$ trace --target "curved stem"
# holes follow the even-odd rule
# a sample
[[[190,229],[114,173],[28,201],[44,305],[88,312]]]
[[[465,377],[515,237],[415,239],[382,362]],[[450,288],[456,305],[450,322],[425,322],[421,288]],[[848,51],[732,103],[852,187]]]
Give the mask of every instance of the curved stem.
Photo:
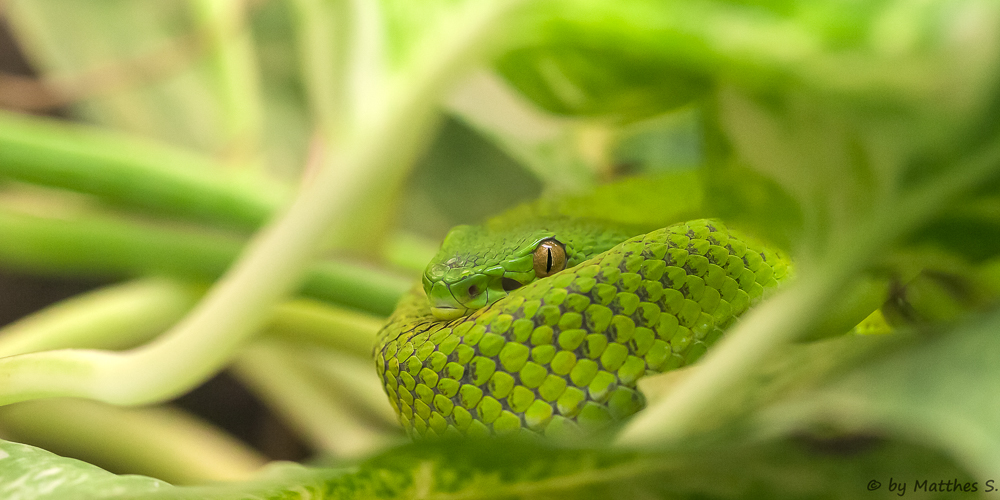
[[[271,337],[304,344],[318,345],[363,359],[370,360],[377,331],[382,327],[385,320],[307,300],[293,300],[275,306],[273,318],[263,333]]]
[[[302,364],[300,353],[286,347],[277,342],[261,340],[250,346],[237,357],[233,368],[240,379],[273,407],[294,428],[317,448],[338,457],[357,457],[369,453],[393,440],[393,436],[378,431],[349,412],[337,393],[312,375]]]
[[[71,347],[114,349],[133,346],[151,339],[182,317],[197,302],[202,290],[161,279],[146,279],[107,287],[71,298],[18,321],[0,330],[0,357]]]
[[[97,215],[68,216],[59,218],[37,217],[0,207],[0,258],[5,265],[45,273],[59,272],[68,274],[106,277],[164,275],[187,280],[208,281],[220,277],[239,254],[243,241],[228,234],[201,230],[170,227]],[[378,314],[389,314],[400,297],[412,284],[412,280],[378,269],[346,261],[323,260],[313,264],[307,273],[299,292],[310,297]]]
[[[200,25],[198,29],[206,33],[207,43],[206,49],[222,111],[222,127],[226,140],[224,156],[228,162],[238,167],[263,167],[259,149],[263,125],[259,78],[253,37],[246,23],[246,0],[191,0],[191,6]]]
[[[150,340],[167,329],[193,307],[204,291],[201,287],[185,285],[161,279],[151,278],[107,287],[73,297],[42,310],[0,329],[0,358],[55,349],[88,348],[114,350],[133,347]],[[261,335],[314,348],[319,346],[360,359],[369,360],[376,333],[383,324],[382,319],[310,300],[298,299],[275,305],[268,323]]]
[[[54,399],[23,403],[0,408],[0,425],[19,441],[41,447],[57,453],[71,455],[123,473],[148,475],[173,483],[189,484],[247,479],[266,463],[266,459],[246,445],[215,427],[176,408],[164,407],[125,409],[90,401],[74,399]]]
[[[237,228],[251,229],[259,227],[287,197],[286,189],[264,184],[258,179],[236,178],[207,157],[145,139],[77,124],[0,112],[0,176],[20,181],[92,194],[113,204],[122,204]]]
[[[69,396],[90,398],[118,404],[141,404],[161,401],[180,394],[217,372],[244,342],[262,325],[274,304],[297,288],[322,239],[351,225],[351,210],[405,172],[407,165],[396,160],[407,157],[418,145],[423,129],[433,117],[437,100],[445,85],[474,58],[493,34],[493,25],[515,2],[473,4],[462,6],[462,23],[452,24],[455,29],[433,31],[432,43],[417,53],[413,62],[391,87],[381,113],[355,125],[351,139],[342,142],[346,148],[330,155],[323,168],[281,215],[256,235],[233,267],[219,280],[195,308],[166,334],[147,345],[122,353],[81,350],[52,351],[0,359],[0,404],[52,396]]]

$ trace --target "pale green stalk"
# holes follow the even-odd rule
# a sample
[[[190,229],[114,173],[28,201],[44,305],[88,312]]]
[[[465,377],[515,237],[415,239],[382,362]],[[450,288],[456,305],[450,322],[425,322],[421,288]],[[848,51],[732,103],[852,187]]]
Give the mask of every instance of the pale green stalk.
[[[36,272],[105,277],[163,275],[197,281],[209,281],[220,277],[238,255],[244,243],[243,239],[224,233],[146,223],[96,214],[74,215],[63,214],[59,217],[39,217],[23,214],[17,209],[8,209],[0,205],[0,258],[7,266]],[[400,295],[412,286],[412,281],[382,270],[345,261],[322,260],[312,265],[300,290],[303,295],[381,314],[390,313]]]
[[[313,147],[317,166],[329,161],[330,152],[344,150],[356,138],[353,131],[377,127],[376,122],[389,111],[385,108],[393,104],[384,97],[398,91],[405,93],[408,89],[394,88],[387,72],[384,50],[386,31],[378,2],[346,0],[323,2],[312,0],[297,0],[294,4],[300,36],[298,42],[303,77],[316,130]],[[404,175],[392,175],[382,179],[382,188],[371,192],[345,215],[345,225],[340,232],[332,234],[331,246],[362,252],[381,246],[382,235],[388,233],[394,206],[393,199],[401,184]],[[395,150],[396,156],[386,161],[401,164],[412,163],[425,137],[411,135],[405,139],[408,143],[396,144],[386,149]],[[410,119],[415,123],[419,123],[429,118],[417,114]],[[424,136],[430,127],[425,125],[410,131],[422,130]],[[406,86],[405,81],[394,82]]]
[[[340,352],[325,350],[296,348],[298,358],[305,364],[342,398],[348,402],[348,407],[354,408],[376,419],[387,428],[398,428],[399,422],[395,412],[389,403],[382,384],[373,368],[373,363],[370,355],[363,359],[347,356]]]
[[[297,299],[280,304],[275,307],[273,317],[263,333],[271,337],[293,342],[316,345],[349,354],[355,357],[370,360],[377,331],[383,326],[384,319],[371,316],[309,300]]]
[[[779,347],[806,334],[827,308],[864,268],[880,256],[889,245],[925,221],[946,202],[996,175],[1000,167],[1000,145],[991,144],[985,151],[930,180],[920,188],[901,195],[895,202],[879,208],[847,237],[829,249],[815,268],[803,270],[793,285],[747,314],[718,345],[709,352],[690,376],[685,377],[669,395],[636,416],[617,437],[617,444],[629,447],[656,447],[702,430],[700,425],[713,406],[725,398],[726,391],[748,376]]]
[[[259,75],[256,60],[256,52],[252,35],[246,23],[246,0],[191,0],[191,6],[200,27],[208,36],[208,60],[221,107],[222,129],[226,143],[223,153],[229,162],[239,166],[260,168],[262,160],[258,149],[261,144],[262,117]]]
[[[134,347],[150,340],[167,329],[191,309],[204,290],[199,287],[184,285],[162,279],[150,278],[103,288],[67,299],[0,329],[0,358],[8,356],[58,349],[89,348],[114,350]],[[297,299],[274,306],[269,323],[261,333],[282,340],[310,346],[321,346],[369,362],[376,332],[384,323],[382,319],[310,300]]]
[[[266,463],[265,458],[238,440],[212,425],[178,409],[167,407],[124,409],[91,401],[72,399],[54,399],[21,403],[0,408],[0,425],[14,438],[21,442],[41,447],[53,452],[76,457],[122,473],[149,475],[172,483],[189,484],[247,479]]]
[[[335,388],[328,386],[303,367],[300,353],[283,345],[279,342],[261,340],[246,348],[236,359],[233,368],[237,376],[285,420],[300,435],[317,448],[338,457],[351,458],[362,456],[378,449],[395,439],[361,421],[349,411]]]
[[[180,394],[215,374],[248,338],[261,327],[275,303],[296,289],[324,236],[339,233],[351,225],[352,210],[389,183],[402,178],[408,164],[397,160],[410,157],[432,116],[442,88],[481,54],[500,20],[515,3],[476,3],[464,6],[441,23],[451,29],[430,29],[427,44],[417,48],[411,63],[398,74],[377,113],[354,127],[343,150],[331,152],[323,167],[279,217],[256,235],[236,264],[213,287],[195,309],[165,335],[142,347],[122,353],[81,350],[50,351],[0,359],[0,403],[4,404],[43,397],[66,396],[90,398],[117,404],[141,404],[160,401]]]
[[[344,79],[337,76],[346,73],[345,61],[346,43],[347,5],[345,0],[328,1],[318,0],[294,0],[291,4],[297,25],[297,46],[301,67],[302,76],[313,120],[319,136],[325,138],[337,130],[343,114]]]
[[[0,357],[69,347],[115,349],[133,347],[149,340],[166,330],[186,313],[197,302],[202,290],[162,279],[151,278],[107,287],[71,298],[22,319],[0,330]]]
[[[286,188],[232,176],[206,156],[134,136],[67,122],[0,112],[0,177],[94,195],[109,202],[197,220],[242,228],[258,228],[287,198]]]

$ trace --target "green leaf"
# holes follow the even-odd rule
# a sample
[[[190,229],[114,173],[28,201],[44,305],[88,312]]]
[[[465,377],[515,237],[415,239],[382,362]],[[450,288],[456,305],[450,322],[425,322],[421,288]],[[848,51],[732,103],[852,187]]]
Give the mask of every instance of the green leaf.
[[[692,218],[705,216],[703,205],[704,195],[703,180],[696,170],[677,170],[654,175],[637,176],[623,179],[618,182],[602,185],[578,194],[546,197],[516,209],[535,216],[554,215],[569,215],[586,219],[599,220],[651,229],[662,227]]]
[[[117,476],[95,466],[77,460],[64,458],[31,446],[0,440],[0,497],[10,500],[83,500],[146,495],[158,490],[171,487],[166,483],[152,478],[138,476]]]
[[[986,42],[996,22],[996,8],[975,2],[889,2],[778,1],[756,2],[634,0],[614,3],[586,0],[540,3],[523,18],[524,24],[512,38],[520,45],[499,63],[508,79],[542,106],[566,112],[602,112],[612,117],[627,117],[638,112],[659,113],[693,94],[691,84],[722,81],[772,91],[790,85],[801,85],[836,95],[858,97],[877,103],[921,103],[953,115],[976,111],[973,103],[989,86],[989,76],[974,69],[993,64],[997,49]],[[961,42],[949,36],[964,19],[980,20]],[[646,75],[633,75],[633,68],[645,67]],[[651,82],[654,77],[664,84],[658,87]]]
[[[908,243],[915,246],[931,246],[944,251],[964,257],[975,262],[986,260],[1000,254],[1000,198],[997,194],[997,186],[988,186],[989,190],[959,201],[929,221],[910,238]]]
[[[861,367],[813,394],[776,406],[765,417],[788,428],[802,428],[819,425],[851,431],[864,429],[938,447],[983,480],[989,479],[1000,460],[1000,400],[991,396],[1000,390],[1000,371],[994,355],[1000,348],[1000,339],[996,334],[1000,326],[1000,312],[994,311],[986,316],[959,326],[947,334],[915,339],[910,345],[890,355]]]
[[[890,476],[968,478],[968,474],[950,464],[938,452],[917,446],[882,441],[861,436],[819,438],[800,437],[763,443],[659,453],[637,453],[587,448],[562,448],[540,441],[509,441],[424,443],[395,448],[342,474],[333,470],[302,481],[293,486],[287,477],[267,487],[251,484],[165,490],[148,498],[167,500],[230,498],[301,498],[348,499],[461,498],[471,500],[493,498],[692,498],[801,497],[846,498],[863,495],[870,480],[877,478],[887,483]]]
[[[704,93],[709,84],[706,78],[689,75],[663,64],[651,65],[645,54],[635,52],[635,47],[628,44],[595,44],[590,45],[546,47],[542,49],[528,48],[511,51],[498,62],[497,69],[520,91],[541,107],[551,112],[566,115],[609,116],[628,121],[651,116],[684,105]]]

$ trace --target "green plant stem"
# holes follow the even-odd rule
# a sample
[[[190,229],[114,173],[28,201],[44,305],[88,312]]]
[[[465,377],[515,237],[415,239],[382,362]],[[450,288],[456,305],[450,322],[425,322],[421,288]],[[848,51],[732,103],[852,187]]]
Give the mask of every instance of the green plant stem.
[[[302,79],[305,84],[316,133],[314,143],[317,151],[351,149],[350,142],[356,139],[354,132],[378,127],[377,121],[388,114],[386,96],[393,93],[406,94],[410,90],[402,87],[393,88],[385,69],[384,39],[388,30],[377,2],[350,0],[320,1],[312,0],[298,0],[293,3],[299,34],[297,46],[300,56]],[[368,197],[358,200],[343,217],[345,225],[328,240],[335,247],[360,251],[383,245],[383,236],[389,232],[395,205],[394,198],[400,187],[406,170],[394,169],[400,174],[384,176],[381,189],[371,191]],[[418,114],[412,117],[413,124],[421,124],[399,138],[407,141],[384,153],[395,156],[384,161],[401,165],[411,165],[430,129],[431,117]],[[315,161],[317,166],[330,161],[331,156]]]
[[[0,330],[0,358],[8,356],[68,347],[114,349],[130,347],[146,342],[165,330],[183,316],[197,301],[203,290],[161,279],[146,279],[104,288],[69,299],[25,318]]]
[[[298,359],[320,378],[325,381],[326,386],[334,388],[342,399],[349,401],[348,407],[355,409],[365,414],[369,420],[375,420],[387,429],[399,429],[398,417],[388,401],[382,384],[372,367],[371,355],[362,359],[346,356],[341,352],[314,349],[308,350],[297,346]]]
[[[319,346],[348,354],[370,362],[376,333],[382,327],[383,319],[333,307],[325,304],[301,299],[286,302],[275,306],[273,317],[263,333],[270,337],[300,344]]]
[[[208,61],[222,109],[222,130],[226,140],[224,156],[230,163],[245,167],[262,167],[259,146],[261,142],[263,112],[260,108],[261,98],[255,47],[252,34],[246,25],[245,12],[247,2],[240,0],[191,0],[191,6],[202,29],[208,34]]]
[[[298,37],[296,45],[298,50],[302,77],[307,95],[313,121],[319,135],[325,137],[335,132],[343,121],[343,96],[345,92],[343,79],[336,76],[347,72],[344,63],[346,53],[347,9],[346,1],[323,2],[318,0],[295,0],[291,4],[297,25],[296,33]]]
[[[87,348],[115,350],[134,347],[150,340],[167,329],[191,309],[203,292],[203,288],[179,284],[163,279],[150,278],[103,288],[65,300],[0,329],[0,358],[10,356],[56,349]],[[314,301],[299,299],[275,305],[270,321],[261,333],[269,337],[314,348],[318,346],[345,354],[369,364],[375,335],[383,323],[382,319]]]
[[[264,457],[219,429],[178,409],[167,407],[124,409],[92,401],[68,399],[53,399],[21,403],[0,408],[0,424],[14,439],[59,453],[77,457],[121,473],[149,475],[172,483],[189,484],[247,479],[267,462]]]
[[[257,228],[270,216],[286,197],[285,188],[275,189],[273,184],[266,186],[259,179],[237,178],[206,157],[137,137],[64,122],[0,112],[0,177],[91,194],[113,204],[121,204],[228,226],[249,229]]]
[[[261,340],[247,347],[236,359],[233,368],[238,377],[280,414],[298,433],[319,449],[338,457],[359,457],[375,450],[391,441],[392,437],[376,430],[347,411],[347,406],[334,388],[322,383],[303,367],[300,353],[283,345],[279,342]]]
[[[252,334],[262,326],[273,305],[298,287],[325,236],[342,232],[351,225],[352,209],[393,181],[402,178],[408,164],[397,160],[410,157],[434,113],[442,89],[479,56],[497,32],[495,25],[517,2],[464,5],[452,12],[455,30],[429,29],[428,44],[416,50],[413,60],[397,76],[377,112],[355,125],[341,150],[329,152],[323,167],[303,188],[292,204],[256,235],[230,270],[217,282],[198,305],[170,331],[142,347],[121,353],[86,350],[49,351],[0,359],[0,405],[44,397],[66,396],[90,398],[117,404],[144,404],[168,399],[191,388],[217,372]]]
[[[189,280],[210,281],[222,275],[245,243],[242,239],[227,234],[139,223],[99,215],[50,218],[25,215],[0,206],[0,259],[5,265],[37,272],[97,276],[129,277],[162,274]],[[300,290],[305,296],[385,315],[392,311],[397,300],[412,285],[410,280],[372,268],[348,262],[326,260],[313,263]]]
[[[850,234],[828,250],[818,266],[803,271],[793,285],[747,314],[719,344],[704,357],[695,373],[683,379],[669,395],[640,414],[626,426],[617,438],[617,444],[628,447],[656,447],[699,431],[703,415],[709,414],[712,406],[724,398],[727,390],[746,377],[780,346],[803,336],[822,317],[825,310],[866,266],[880,257],[890,244],[912,231],[949,201],[1000,173],[1000,143],[992,143],[984,151],[898,198],[895,202],[879,208]]]

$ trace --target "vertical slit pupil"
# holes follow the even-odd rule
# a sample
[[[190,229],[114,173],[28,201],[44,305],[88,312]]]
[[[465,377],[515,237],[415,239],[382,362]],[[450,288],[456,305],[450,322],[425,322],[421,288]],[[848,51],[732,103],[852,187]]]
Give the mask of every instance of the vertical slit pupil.
[[[552,272],[551,271],[553,262],[551,248],[547,248],[547,262],[546,273]]]

